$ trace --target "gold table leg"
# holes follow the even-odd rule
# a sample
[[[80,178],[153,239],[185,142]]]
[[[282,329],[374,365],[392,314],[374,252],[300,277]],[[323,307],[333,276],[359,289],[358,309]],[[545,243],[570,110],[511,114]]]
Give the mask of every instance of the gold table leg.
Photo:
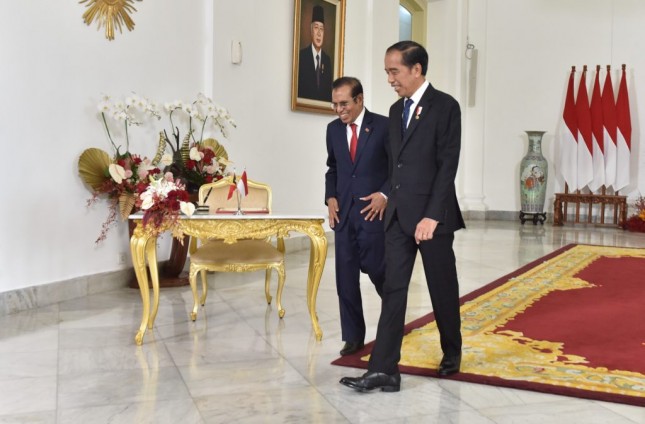
[[[150,309],[150,296],[149,291],[145,257],[146,257],[146,245],[148,241],[148,237],[142,237],[135,235],[133,235],[130,242],[133,265],[140,291],[143,306],[141,323],[138,331],[135,337],[135,343],[140,346],[143,342],[143,338],[149,323]]]
[[[319,325],[316,309],[316,302],[317,294],[327,254],[327,241],[321,226],[319,224],[319,232],[313,233],[307,233],[311,241],[310,257],[307,284],[307,304],[317,342],[322,340],[323,333]]]

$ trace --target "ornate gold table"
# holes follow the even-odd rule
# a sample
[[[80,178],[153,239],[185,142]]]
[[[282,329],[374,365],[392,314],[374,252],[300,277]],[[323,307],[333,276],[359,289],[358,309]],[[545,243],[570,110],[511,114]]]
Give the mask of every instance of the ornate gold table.
[[[258,214],[238,215],[216,214],[200,215],[196,214],[191,217],[181,216],[175,228],[163,227],[159,230],[180,231],[187,235],[199,238],[214,238],[221,239],[226,243],[235,243],[238,239],[249,238],[261,239],[271,236],[286,236],[293,231],[303,233],[309,237],[311,246],[307,285],[307,304],[316,338],[321,341],[323,332],[320,328],[316,311],[316,297],[327,254],[327,242],[322,225],[325,217],[319,216],[276,214]],[[142,297],[143,308],[141,324],[135,338],[136,345],[142,345],[146,329],[152,329],[159,305],[159,278],[156,253],[156,243],[157,235],[149,228],[144,228],[142,224],[143,214],[137,213],[128,217],[137,223],[130,241],[133,264]],[[152,283],[152,305],[150,301],[150,293],[146,264],[149,270]]]

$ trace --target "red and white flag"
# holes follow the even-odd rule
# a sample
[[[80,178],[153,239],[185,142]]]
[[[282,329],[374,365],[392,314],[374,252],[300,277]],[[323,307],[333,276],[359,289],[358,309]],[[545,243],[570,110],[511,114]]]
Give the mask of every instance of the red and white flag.
[[[233,173],[233,180],[229,187],[229,191],[227,196],[227,200],[230,200],[237,188],[237,185],[235,181],[235,176]]]
[[[248,196],[248,190],[247,175],[245,170],[239,179],[238,178],[237,184],[237,188],[242,198],[244,198],[247,194]]]
[[[592,139],[592,146],[593,178],[589,185],[591,192],[595,191],[605,184],[605,167],[604,156],[603,133],[603,118],[599,78],[600,66],[597,66],[591,101],[590,111],[591,115]]]
[[[586,84],[586,66],[585,64],[580,81],[576,101],[576,112],[578,123],[577,168],[577,189],[581,190],[593,180],[593,160],[592,156],[593,146],[592,135],[591,116]]]
[[[562,117],[562,122],[560,122],[559,147],[559,172],[565,181],[571,189],[575,190],[577,186],[577,136],[578,132],[576,110],[574,96],[574,85],[575,65],[572,68],[569,78]]]
[[[622,65],[622,75],[616,102],[617,141],[616,145],[617,149],[616,180],[613,188],[617,191],[629,185],[630,181],[630,167],[631,145],[631,121],[626,76],[626,65]]]
[[[605,185],[614,187],[616,176],[616,136],[617,132],[616,115],[616,107],[610,68],[608,64],[607,72],[601,97],[602,105],[603,123],[604,131],[603,140],[605,167]]]

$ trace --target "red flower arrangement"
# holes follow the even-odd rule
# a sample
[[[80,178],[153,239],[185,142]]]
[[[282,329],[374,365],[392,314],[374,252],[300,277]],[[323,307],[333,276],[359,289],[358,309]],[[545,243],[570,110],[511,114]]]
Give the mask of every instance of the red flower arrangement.
[[[645,197],[639,196],[634,205],[636,209],[636,213],[626,220],[625,229],[635,232],[645,232]]]
[[[179,218],[180,213],[190,216],[195,212],[195,205],[189,201],[189,195],[181,181],[175,181],[171,172],[167,172],[163,177],[156,179],[151,177],[150,182],[143,192],[137,197],[136,206],[143,210],[143,227],[146,228],[152,225],[152,231],[157,232],[164,224],[171,228],[175,228],[175,224]],[[180,234],[176,234],[173,230],[173,236],[180,236]]]
[[[189,159],[185,161],[185,169],[182,176],[188,185],[197,188],[204,184],[222,179],[226,161],[224,164],[219,162],[215,150],[209,145],[198,142],[192,144],[189,153]]]
[[[81,155],[79,161],[79,172],[87,184],[92,187],[92,196],[87,202],[88,207],[94,205],[101,197],[107,197],[109,210],[108,216],[102,225],[100,234],[95,242],[99,243],[105,239],[111,226],[116,223],[118,215],[124,222],[133,211],[138,195],[144,191],[148,185],[149,177],[160,174],[160,169],[152,164],[150,160],[128,152],[121,154],[117,151],[115,158],[111,159],[107,153],[99,149],[91,148],[85,150]]]

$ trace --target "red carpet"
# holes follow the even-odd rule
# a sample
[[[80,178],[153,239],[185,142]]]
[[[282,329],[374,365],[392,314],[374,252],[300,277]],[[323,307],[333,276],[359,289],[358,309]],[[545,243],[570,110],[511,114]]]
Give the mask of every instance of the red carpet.
[[[450,379],[644,406],[645,405],[645,249],[616,248],[599,246],[569,245],[518,270],[462,298],[462,331],[464,339],[462,371]],[[402,349],[401,372],[419,375],[434,376],[441,357],[436,326],[430,314],[407,325]],[[371,343],[359,354],[338,359],[332,364],[366,368]]]

